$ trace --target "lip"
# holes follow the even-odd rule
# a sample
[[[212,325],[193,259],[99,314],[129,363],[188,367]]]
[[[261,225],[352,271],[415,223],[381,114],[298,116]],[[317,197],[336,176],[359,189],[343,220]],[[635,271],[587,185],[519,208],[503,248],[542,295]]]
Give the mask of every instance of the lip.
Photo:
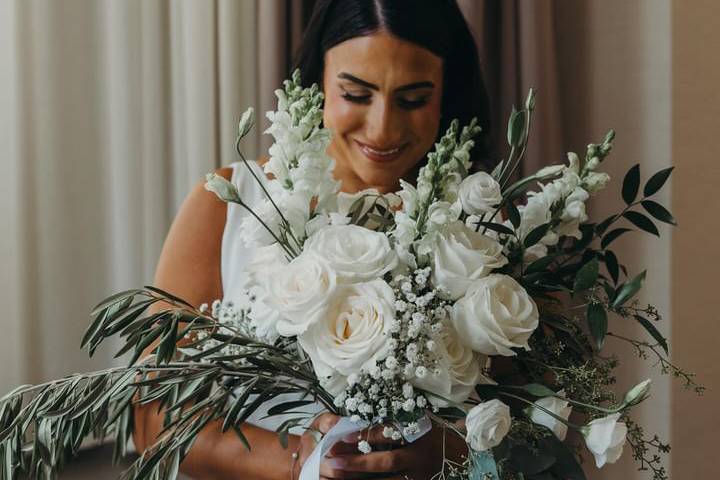
[[[403,152],[407,144],[403,144],[397,147],[385,151],[392,151],[392,153],[385,153],[357,140],[354,140],[363,154],[372,161],[381,163],[393,161],[399,157]]]

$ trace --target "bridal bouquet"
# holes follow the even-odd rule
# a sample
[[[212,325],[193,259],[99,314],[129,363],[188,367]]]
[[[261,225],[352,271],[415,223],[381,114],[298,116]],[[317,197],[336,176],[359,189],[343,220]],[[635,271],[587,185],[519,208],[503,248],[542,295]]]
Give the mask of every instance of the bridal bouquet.
[[[473,138],[480,130],[474,121],[462,128],[455,121],[428,156],[414,185],[401,180],[401,191],[389,195],[370,190],[345,194],[333,177],[334,161],[324,153],[332,136],[321,126],[323,97],[316,85],[302,89],[297,71],[278,93],[278,111],[268,113],[275,142],[261,176],[241,157],[266,195],[260,205],[247,205],[234,185],[220,176],[208,175],[206,187],[221,199],[248,209],[241,231],[250,256],[243,298],[223,299],[197,307],[154,287],[123,292],[104,300],[93,312],[94,320],[82,342],[92,353],[104,340],[118,335],[124,340],[118,356],[132,351],[129,366],[69,377],[42,385],[20,387],[0,400],[0,478],[28,471],[33,478],[52,478],[66,456],[76,452],[87,435],[114,435],[117,456],[124,455],[132,432],[132,405],[159,401],[165,412],[164,430],[157,441],[125,473],[123,478],[175,478],[180,463],[202,428],[217,418],[251,448],[239,426],[266,402],[284,393],[296,399],[273,404],[267,414],[287,418],[277,429],[279,439],[286,447],[289,429],[309,424],[302,407],[317,403],[344,418],[337,427],[344,434],[383,424],[385,437],[413,441],[434,426],[465,438],[469,451],[464,461],[446,458],[437,479],[585,479],[579,460],[583,448],[591,453],[598,468],[618,460],[627,443],[641,469],[649,469],[656,480],[668,478],[659,455],[670,448],[630,419],[629,410],[650,395],[648,379],[618,397],[610,388],[619,359],[600,354],[607,339],[630,342],[642,358],[656,357],[663,372],[679,377],[687,387],[702,392],[691,375],[668,361],[668,344],[655,325],[661,318],[656,309],[634,301],[646,274],[630,274],[610,248],[615,239],[635,229],[658,234],[652,218],[674,225],[672,214],[651,198],[672,174],[669,168],[654,174],[640,191],[640,167],[631,168],[621,188],[626,208],[600,222],[590,222],[584,202],[604,188],[611,178],[599,170],[612,148],[613,132],[580,156],[570,152],[567,164],[551,165],[525,178],[514,178],[524,153],[535,102],[532,90],[522,111],[513,111],[508,124],[509,156],[492,172],[471,172]],[[640,339],[626,338],[609,330],[609,319],[638,322],[648,335]],[[329,431],[305,466],[301,478],[317,478],[317,463],[339,432]],[[253,111],[249,109],[240,120],[237,145],[252,128]],[[160,301],[171,307],[149,315],[147,309]],[[357,449],[366,454],[374,447],[360,437]],[[153,354],[138,361],[150,346]]]

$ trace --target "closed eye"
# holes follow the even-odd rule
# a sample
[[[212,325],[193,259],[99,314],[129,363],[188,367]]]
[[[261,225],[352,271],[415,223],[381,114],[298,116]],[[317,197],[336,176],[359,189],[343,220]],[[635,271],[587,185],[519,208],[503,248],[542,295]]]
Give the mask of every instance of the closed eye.
[[[343,92],[342,97],[346,100],[355,103],[365,104],[369,103],[371,96],[370,94],[366,95],[353,95],[347,92]]]

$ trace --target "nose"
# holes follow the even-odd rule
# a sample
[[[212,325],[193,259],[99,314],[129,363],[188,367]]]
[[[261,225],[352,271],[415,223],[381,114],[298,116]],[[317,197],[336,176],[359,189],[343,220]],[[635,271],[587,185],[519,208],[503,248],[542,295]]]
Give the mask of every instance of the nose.
[[[368,141],[372,143],[374,147],[382,149],[394,148],[400,146],[403,141],[402,120],[401,112],[397,111],[389,100],[383,99],[372,103],[366,118],[366,137]]]

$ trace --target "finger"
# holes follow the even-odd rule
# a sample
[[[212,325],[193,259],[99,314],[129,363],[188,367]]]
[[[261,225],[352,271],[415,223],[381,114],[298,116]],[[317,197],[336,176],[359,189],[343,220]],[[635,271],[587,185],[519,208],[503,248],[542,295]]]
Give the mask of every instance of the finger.
[[[387,426],[383,425],[376,425],[369,429],[365,429],[359,432],[350,434],[345,437],[341,440],[342,443],[351,444],[356,444],[361,440],[366,440],[371,446],[380,445],[403,445],[404,441],[402,437],[396,440],[385,436],[384,431]]]
[[[400,448],[395,450],[380,452],[372,452],[367,454],[351,455],[347,455],[340,457],[335,457],[327,460],[335,460],[332,464],[335,468],[349,472],[360,472],[383,473],[398,472],[408,470],[412,467],[412,463],[413,457],[408,449],[404,448]]]
[[[328,432],[340,419],[340,417],[336,415],[329,413],[324,413],[315,419],[314,425],[318,430],[324,434]]]
[[[372,475],[366,472],[350,472],[337,467],[345,464],[342,462],[338,462],[337,457],[332,459],[325,459],[320,465],[320,477],[323,478],[323,477],[331,479],[353,479],[372,478]]]

